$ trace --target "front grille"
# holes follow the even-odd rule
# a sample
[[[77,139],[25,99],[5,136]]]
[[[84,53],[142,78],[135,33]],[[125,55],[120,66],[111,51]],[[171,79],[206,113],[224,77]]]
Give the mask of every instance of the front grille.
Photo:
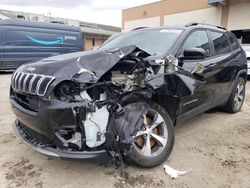
[[[12,80],[11,82],[13,90],[19,92],[17,91],[22,92],[34,95],[43,96],[44,96],[50,84],[55,78],[55,77],[45,75],[37,74],[24,73],[20,72],[15,72],[13,76],[12,75]]]

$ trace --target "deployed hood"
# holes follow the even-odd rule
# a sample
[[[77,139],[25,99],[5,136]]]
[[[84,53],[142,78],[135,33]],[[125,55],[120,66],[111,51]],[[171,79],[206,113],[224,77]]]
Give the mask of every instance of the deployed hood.
[[[56,80],[59,81],[63,78],[63,80],[69,80],[74,77],[79,78],[80,76],[82,80],[87,83],[95,83],[109,70],[122,59],[139,48],[133,45],[134,46],[128,46],[120,48],[108,50],[99,50],[84,52],[79,52],[61,55],[48,58],[42,60],[38,62],[24,65],[17,69],[20,72],[24,72],[36,74],[41,74],[56,77]]]

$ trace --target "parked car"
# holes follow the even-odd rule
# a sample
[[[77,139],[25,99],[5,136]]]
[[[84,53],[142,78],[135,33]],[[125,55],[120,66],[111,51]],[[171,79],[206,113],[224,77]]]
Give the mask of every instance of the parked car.
[[[250,45],[242,45],[242,48],[245,50],[247,57],[248,71],[248,73],[246,74],[250,75]]]
[[[16,120],[13,124],[14,131],[22,140],[34,149],[46,155],[65,158],[90,158],[108,154],[118,161],[124,158],[142,167],[152,167],[163,163],[169,156],[174,145],[174,127],[194,116],[215,107],[219,107],[225,111],[235,113],[240,111],[245,97],[245,86],[247,75],[247,62],[245,53],[233,34],[221,27],[195,23],[180,27],[146,28],[124,33],[106,43],[97,50],[86,52],[79,52],[47,58],[36,63],[23,65],[16,70],[12,77],[10,93],[10,101]]]
[[[10,20],[1,20],[0,23],[0,69],[14,69],[25,63],[37,61],[47,57],[61,54],[75,52],[83,50],[83,39],[81,31],[79,27],[67,26],[65,25],[36,22],[16,20]]]

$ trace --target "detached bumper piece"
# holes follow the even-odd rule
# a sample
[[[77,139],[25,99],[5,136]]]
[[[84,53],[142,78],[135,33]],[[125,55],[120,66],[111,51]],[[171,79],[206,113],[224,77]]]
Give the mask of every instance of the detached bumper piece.
[[[62,158],[79,159],[83,159],[94,158],[103,156],[107,155],[105,150],[97,151],[81,151],[63,150],[59,148],[56,148],[47,138],[40,134],[28,128],[23,125],[17,120],[13,122],[12,126],[15,133],[19,138],[23,140],[25,144],[42,154],[49,156]]]

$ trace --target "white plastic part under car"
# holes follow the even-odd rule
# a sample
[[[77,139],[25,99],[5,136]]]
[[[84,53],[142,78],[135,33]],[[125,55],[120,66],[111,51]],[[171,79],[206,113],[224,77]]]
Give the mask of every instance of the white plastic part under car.
[[[107,107],[106,105],[101,108],[98,109],[96,106],[96,112],[88,113],[86,119],[86,120],[84,123],[85,127],[84,125],[86,140],[86,145],[91,148],[99,146],[105,142],[105,136],[106,128],[108,123],[109,113],[107,109]],[[84,91],[80,94],[83,99],[91,100],[91,99],[87,92],[85,91]],[[101,95],[101,100],[105,99],[105,93]]]
[[[250,45],[242,45],[242,47],[246,53],[247,57],[247,60],[248,70],[247,74],[250,75]]]
[[[93,113],[89,113],[87,116],[87,120],[83,123],[85,124],[84,129],[85,127],[86,142],[87,146],[91,148],[99,146],[105,142],[105,136],[106,128],[108,123],[109,113],[107,109],[107,106],[103,106],[102,108],[95,110],[97,111]]]

